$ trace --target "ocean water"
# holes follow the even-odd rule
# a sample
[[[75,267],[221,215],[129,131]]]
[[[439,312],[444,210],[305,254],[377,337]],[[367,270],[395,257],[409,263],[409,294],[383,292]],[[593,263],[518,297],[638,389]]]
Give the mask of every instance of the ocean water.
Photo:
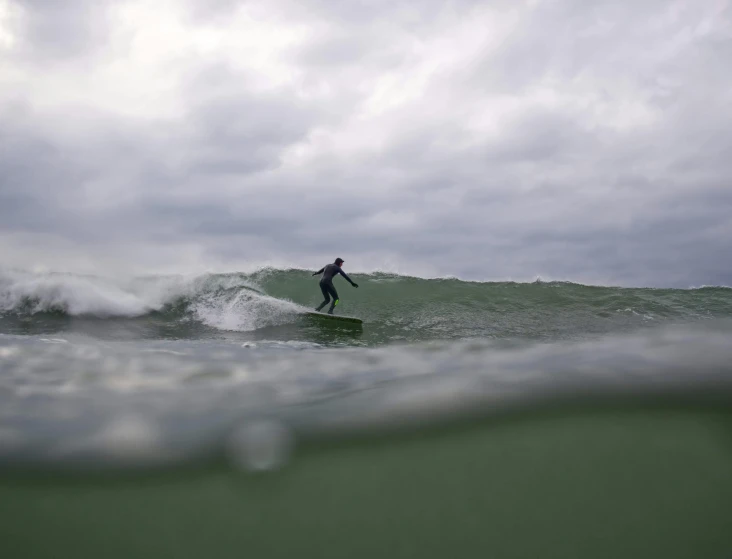
[[[337,313],[363,318],[363,326],[314,320],[303,315],[321,301],[317,281],[308,271],[264,269],[251,274],[125,278],[0,271],[0,519],[2,556],[193,556],[436,557],[485,553],[498,557],[730,557],[732,507],[732,289],[717,286],[691,289],[636,289],[582,285],[565,282],[482,283],[448,279],[422,279],[381,273],[353,275],[359,290],[336,280],[341,299]]]
[[[359,333],[306,322],[302,313],[317,306],[322,298],[316,279],[307,271],[265,269],[252,274],[207,275],[194,277],[149,277],[123,281],[61,274],[0,273],[0,333],[35,336],[52,335],[78,335],[107,341],[178,340],[228,340],[232,342],[294,342],[321,347],[366,347],[454,340],[509,340],[554,342],[630,332],[645,328],[684,323],[695,323],[732,317],[732,289],[725,287],[704,287],[696,289],[639,289],[587,286],[563,282],[537,283],[481,283],[447,279],[424,279],[377,273],[358,277],[358,291],[343,281],[337,282],[341,301],[337,314],[358,316],[366,325]]]

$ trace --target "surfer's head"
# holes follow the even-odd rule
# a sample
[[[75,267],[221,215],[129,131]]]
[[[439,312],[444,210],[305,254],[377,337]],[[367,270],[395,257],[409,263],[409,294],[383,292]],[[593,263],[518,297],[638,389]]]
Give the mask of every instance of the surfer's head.
[[[340,267],[344,262],[344,260],[340,258],[337,258],[334,263]]]

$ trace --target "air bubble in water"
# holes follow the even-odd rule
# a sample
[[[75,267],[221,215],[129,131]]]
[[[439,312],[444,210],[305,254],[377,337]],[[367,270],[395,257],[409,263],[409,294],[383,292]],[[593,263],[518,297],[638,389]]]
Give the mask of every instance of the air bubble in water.
[[[293,442],[290,431],[278,421],[270,420],[255,420],[239,426],[233,432],[228,442],[228,452],[231,459],[237,466],[254,471],[268,471],[278,469],[286,463],[292,450]]]

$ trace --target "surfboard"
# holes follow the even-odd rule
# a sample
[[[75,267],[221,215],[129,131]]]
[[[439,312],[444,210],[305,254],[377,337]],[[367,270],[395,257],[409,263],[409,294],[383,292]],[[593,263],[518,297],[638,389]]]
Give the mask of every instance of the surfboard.
[[[346,322],[354,324],[361,324],[364,322],[360,319],[355,317],[342,316],[338,315],[334,315],[312,311],[303,313],[307,316],[315,318],[322,319],[337,321]]]

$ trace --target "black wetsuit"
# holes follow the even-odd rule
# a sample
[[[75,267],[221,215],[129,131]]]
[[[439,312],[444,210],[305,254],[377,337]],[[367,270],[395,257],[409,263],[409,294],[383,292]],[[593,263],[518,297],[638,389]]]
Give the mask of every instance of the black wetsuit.
[[[323,274],[323,275],[320,281],[320,287],[324,297],[324,301],[320,306],[316,308],[316,311],[320,311],[323,307],[329,303],[332,296],[333,302],[328,312],[331,315],[339,300],[338,294],[334,286],[332,281],[335,276],[339,274],[343,276],[348,282],[355,287],[357,286],[342,269],[341,267],[335,264],[328,264],[313,275]]]

